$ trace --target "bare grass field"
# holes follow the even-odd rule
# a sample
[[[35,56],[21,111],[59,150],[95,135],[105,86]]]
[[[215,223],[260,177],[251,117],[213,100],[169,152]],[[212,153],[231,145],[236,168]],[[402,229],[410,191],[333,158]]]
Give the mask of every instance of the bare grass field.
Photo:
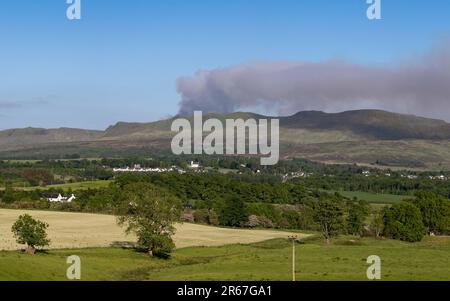
[[[24,247],[17,244],[11,232],[11,226],[19,216],[26,213],[49,224],[48,235],[51,240],[50,249],[105,247],[133,243],[137,239],[132,235],[125,235],[124,230],[116,224],[115,216],[107,215],[80,213],[72,213],[48,211],[38,211],[16,210],[0,209],[0,250],[15,250]],[[194,246],[217,246],[229,244],[243,243],[247,244],[277,238],[284,238],[293,233],[271,230],[250,230],[221,228],[185,223],[177,225],[177,231],[174,237],[175,243],[178,248]],[[306,236],[306,234],[302,234],[296,233],[299,237]]]

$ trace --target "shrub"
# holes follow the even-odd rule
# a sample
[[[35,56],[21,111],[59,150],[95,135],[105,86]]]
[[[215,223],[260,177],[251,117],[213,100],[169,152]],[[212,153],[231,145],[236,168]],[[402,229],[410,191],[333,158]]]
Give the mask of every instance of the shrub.
[[[266,228],[273,228],[274,226],[273,222],[268,218],[264,216],[260,216],[259,219],[260,226]]]
[[[197,223],[212,225],[217,225],[219,224],[219,220],[218,216],[213,209],[207,209],[203,208],[205,209],[200,209],[196,210],[193,214],[194,221]]]
[[[282,211],[282,223],[278,226],[283,226],[283,228],[291,229],[295,229],[299,228],[300,220],[300,216],[298,211],[290,209],[286,209]]]
[[[269,219],[267,217],[263,216],[250,215],[248,218],[248,222],[245,225],[249,227],[258,227],[269,228],[273,228],[274,226],[273,222]]]
[[[414,242],[422,240],[425,230],[425,228],[422,221],[422,217],[418,208],[412,204],[407,202],[403,202],[394,205],[386,209],[384,215],[384,219],[385,227],[384,231],[385,235],[394,239],[397,239],[405,241]]]
[[[183,222],[187,222],[191,223],[195,221],[195,218],[193,213],[189,212],[184,212],[181,217],[181,219]]]
[[[275,224],[279,224],[281,217],[281,212],[280,208],[272,204],[252,203],[248,204],[247,203],[248,212],[249,214],[259,216],[257,217],[261,217],[263,216],[271,221]]]
[[[207,209],[199,209],[195,211],[193,215],[194,215],[194,221],[197,223],[205,224],[209,224],[209,210]]]
[[[216,212],[212,209],[210,209],[209,212],[209,224],[212,225],[216,226],[219,225],[220,221],[219,223],[219,217]]]
[[[248,223],[247,221],[246,226],[251,227],[251,228],[258,227],[260,224],[258,216],[254,215],[250,215],[248,218]]]
[[[312,208],[307,206],[304,206],[300,211],[299,213],[298,226],[299,229],[308,230],[317,230],[317,226],[314,222],[314,212]]]

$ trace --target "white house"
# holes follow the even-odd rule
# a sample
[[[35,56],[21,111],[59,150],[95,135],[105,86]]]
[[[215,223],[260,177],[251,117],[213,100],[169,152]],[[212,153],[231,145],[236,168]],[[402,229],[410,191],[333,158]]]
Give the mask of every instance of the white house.
[[[200,167],[200,163],[197,161],[191,161],[190,164],[190,168],[198,168]]]
[[[60,194],[52,194],[46,196],[47,200],[51,202],[65,202],[70,203],[77,198],[75,196],[73,193],[71,196],[63,196]]]
[[[125,168],[115,168],[114,167],[113,172],[118,173],[126,173],[124,172],[139,173],[153,172],[160,173],[164,173],[177,171],[181,173],[183,172],[179,167],[173,166],[170,168],[161,168],[157,167],[155,168],[144,168],[139,165],[136,165],[132,168],[127,167]]]

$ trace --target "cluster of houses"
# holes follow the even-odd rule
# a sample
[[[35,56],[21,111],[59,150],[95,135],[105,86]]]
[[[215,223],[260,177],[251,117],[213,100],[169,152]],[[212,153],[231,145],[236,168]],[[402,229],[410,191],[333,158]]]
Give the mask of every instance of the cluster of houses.
[[[377,173],[372,173],[372,172],[368,170],[364,170],[360,173],[365,177],[374,176],[378,177],[380,175]],[[391,177],[391,173],[387,172],[389,173],[384,173],[384,176]]]
[[[57,202],[62,203],[70,203],[77,198],[76,197],[74,194],[69,195],[55,194],[47,194],[43,196],[48,200],[48,201],[53,203]]]
[[[450,178],[443,175],[441,175],[433,176],[431,175],[427,177],[431,180],[436,180],[445,181],[450,180]],[[420,176],[414,175],[401,175],[401,177],[404,177],[410,179],[416,179]]]
[[[445,181],[450,180],[450,178],[444,175],[431,176],[431,175],[427,177],[432,180],[438,180]],[[406,178],[412,180],[418,179],[419,177],[419,175],[409,174],[400,174],[401,179],[402,178]],[[362,174],[367,177],[371,175],[370,171],[363,171]],[[385,173],[384,175],[388,177],[391,177],[391,173]]]
[[[124,168],[115,168],[114,167],[113,172],[117,173],[126,172],[142,172],[140,173],[147,172],[165,173],[168,172],[180,171],[182,170],[175,166],[173,166],[169,168],[159,168],[161,167],[151,168],[142,167],[139,165],[134,165],[133,169],[129,167],[128,166]]]
[[[185,173],[185,171],[177,166],[173,166],[169,168],[164,168],[158,167],[154,168],[142,167],[138,164],[135,164],[132,168],[128,167],[128,166],[124,168],[115,168],[114,167],[113,172],[117,173],[130,172],[144,173],[147,172],[164,173],[173,172],[177,172],[181,174]],[[201,164],[197,161],[191,161],[189,167],[192,169],[199,169]]]
[[[401,177],[404,178],[412,179],[416,179],[419,177],[416,175],[403,175],[402,173]]]
[[[440,180],[445,181],[450,180],[450,178],[443,175],[438,175],[440,176],[430,176],[428,177],[432,180]]]
[[[285,182],[290,179],[299,178],[305,178],[310,176],[314,174],[310,173],[307,173],[302,171],[295,171],[297,172],[292,172],[284,174],[282,177],[283,182]]]

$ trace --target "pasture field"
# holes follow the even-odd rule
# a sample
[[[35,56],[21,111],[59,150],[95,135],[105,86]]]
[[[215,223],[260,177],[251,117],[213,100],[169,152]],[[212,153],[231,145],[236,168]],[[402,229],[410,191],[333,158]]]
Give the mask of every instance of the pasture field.
[[[190,247],[177,249],[170,259],[158,259],[149,257],[132,249],[118,248],[102,248],[53,250],[35,255],[29,255],[16,251],[0,251],[0,280],[66,280],[66,258],[71,255],[78,255],[81,259],[81,280],[256,280],[291,280],[291,260],[292,244],[286,239],[276,239],[245,245],[239,244],[211,247]],[[312,237],[296,245],[296,280],[366,280],[367,256],[378,255],[381,259],[381,272],[382,280],[450,280],[450,237],[428,237],[419,243],[408,243],[390,240],[378,240],[370,238],[341,237],[329,245],[325,245],[321,239]]]
[[[0,209],[0,250],[16,250],[22,247],[16,243],[11,231],[11,226],[20,215],[27,213],[37,219],[47,222],[49,225],[47,232],[51,241],[50,249],[74,248],[105,247],[120,245],[129,245],[137,240],[133,235],[125,235],[124,230],[116,224],[116,217],[109,215],[105,215],[81,213],[74,213],[47,211],[37,211],[15,210]],[[271,230],[253,230],[221,228],[185,223],[176,226],[177,231],[173,238],[178,249],[179,248],[190,246],[214,246],[237,243],[252,243],[275,238],[285,238],[293,232],[287,232]],[[306,234],[295,233],[302,238],[308,235]]]
[[[350,198],[356,197],[361,200],[364,200],[370,203],[385,204],[394,204],[400,202],[405,199],[412,198],[412,196],[399,195],[387,194],[379,194],[366,192],[362,192],[342,191],[343,192],[339,192],[344,196]]]
[[[38,189],[39,190],[47,190],[52,188],[57,189],[62,189],[67,191],[69,189],[76,191],[74,190],[80,190],[95,189],[107,187],[113,181],[107,180],[100,180],[96,181],[90,181],[71,183],[60,184],[44,186],[28,187],[22,188],[18,187],[14,189],[21,189],[27,191]]]
[[[364,200],[370,203],[375,204],[394,204],[400,202],[405,199],[412,198],[413,196],[402,195],[386,194],[380,194],[367,192],[355,191],[336,191],[343,196],[351,199],[356,197],[360,200]],[[331,193],[335,193],[335,191],[325,190],[326,192]]]
[[[5,160],[4,161],[12,163],[34,163],[42,161],[42,159],[9,159]],[[91,161],[99,161],[103,158],[99,157],[88,157],[84,158],[66,159],[56,159],[53,161],[61,161],[59,162],[72,161],[84,160]]]

